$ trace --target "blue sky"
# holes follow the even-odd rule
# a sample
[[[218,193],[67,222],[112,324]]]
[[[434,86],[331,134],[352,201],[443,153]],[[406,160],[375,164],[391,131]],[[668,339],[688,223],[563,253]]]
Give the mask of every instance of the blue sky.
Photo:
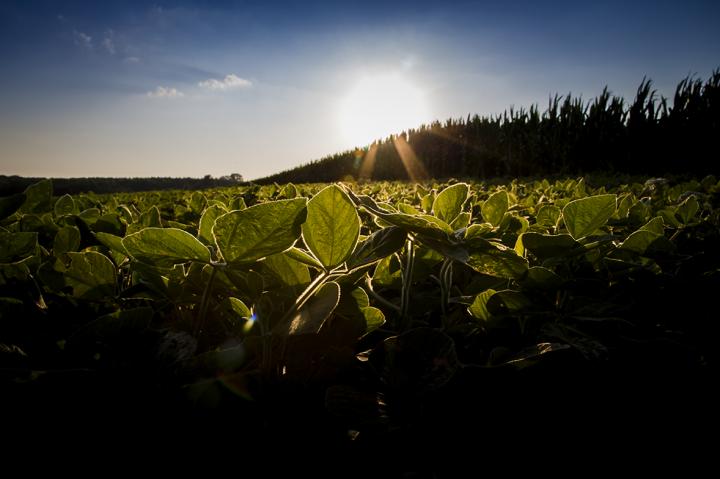
[[[550,94],[571,92],[592,99],[606,84],[613,93],[631,98],[644,75],[650,77],[661,94],[670,95],[678,81],[691,73],[706,79],[720,64],[720,6],[715,2],[688,1],[618,2],[516,1],[506,5],[496,1],[439,2],[319,1],[285,2],[241,1],[214,2],[66,1],[0,1],[0,173],[33,176],[219,176],[236,172],[251,180],[330,154],[362,145],[368,138],[348,134],[348,130],[363,130],[347,112],[376,116],[380,131],[393,125],[500,112],[509,106],[545,105]],[[374,96],[400,110],[422,103],[422,107],[398,123],[382,123],[393,112],[372,110]],[[381,91],[389,78],[418,94],[392,104],[398,93]],[[372,99],[357,93],[363,81],[375,84]]]

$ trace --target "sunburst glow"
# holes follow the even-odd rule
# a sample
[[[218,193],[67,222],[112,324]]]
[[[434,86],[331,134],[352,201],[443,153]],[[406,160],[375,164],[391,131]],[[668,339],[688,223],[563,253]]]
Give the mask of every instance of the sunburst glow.
[[[348,142],[348,146],[364,146],[374,141],[430,121],[430,117],[424,92],[410,81],[397,74],[384,74],[364,77],[355,84],[342,102],[339,113],[339,124],[344,140]]]

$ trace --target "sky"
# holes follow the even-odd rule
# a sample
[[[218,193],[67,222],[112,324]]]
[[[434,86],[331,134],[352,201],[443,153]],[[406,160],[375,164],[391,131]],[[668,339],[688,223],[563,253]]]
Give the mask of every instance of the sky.
[[[577,2],[561,1],[332,1],[125,1],[1,0],[0,5],[0,174],[49,177],[221,176],[239,172],[246,180],[266,176],[334,153],[363,146],[374,139],[434,120],[500,113],[510,106],[546,105],[550,95],[570,93],[593,99],[606,85],[615,94],[631,99],[643,78],[649,77],[660,94],[671,96],[677,83],[689,74],[705,80],[720,64],[720,2],[686,0]]]

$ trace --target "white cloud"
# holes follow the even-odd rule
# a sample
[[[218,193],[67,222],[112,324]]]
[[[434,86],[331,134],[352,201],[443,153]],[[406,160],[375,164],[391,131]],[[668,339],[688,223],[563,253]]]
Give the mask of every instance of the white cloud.
[[[147,96],[151,98],[179,98],[184,97],[184,94],[180,91],[174,88],[159,86],[153,91],[147,92]]]
[[[140,61],[141,60],[137,57],[131,56],[129,57],[125,57],[123,61],[126,63],[133,64],[139,63]]]
[[[105,34],[104,38],[102,42],[102,45],[105,49],[110,55],[114,55],[116,51],[115,45],[113,40],[114,34],[114,30],[108,30]]]
[[[93,48],[92,37],[80,31],[74,30],[73,33],[74,41],[76,45],[83,47],[90,50]]]
[[[213,79],[213,78],[199,82],[197,86],[212,90],[222,90],[220,91],[239,88],[247,88],[252,86],[252,82],[248,80],[239,77],[234,74],[227,74],[223,80]]]

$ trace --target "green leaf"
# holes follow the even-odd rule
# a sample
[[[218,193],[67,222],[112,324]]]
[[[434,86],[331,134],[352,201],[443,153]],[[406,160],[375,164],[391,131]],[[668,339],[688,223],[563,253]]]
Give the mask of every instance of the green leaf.
[[[664,222],[662,217],[658,216],[652,219],[638,230],[649,231],[655,233],[659,235],[664,235]]]
[[[452,230],[456,231],[460,229],[468,226],[471,220],[471,214],[468,212],[461,212],[452,222],[450,225]]]
[[[308,248],[322,264],[325,268],[329,270],[343,263],[350,255],[358,242],[360,227],[360,220],[354,205],[346,193],[336,185],[331,185],[318,192],[307,204],[307,219],[302,228],[303,239]]]
[[[497,292],[492,289],[488,289],[477,295],[467,310],[473,317],[485,321],[490,321],[490,313],[488,310],[487,305],[489,298]]]
[[[518,256],[514,249],[508,248],[493,242],[494,248],[476,251],[471,251],[470,255],[466,263],[476,271],[485,274],[498,277],[510,279],[520,279],[525,275],[528,269],[528,262],[525,258]]]
[[[510,290],[503,290],[497,292],[488,299],[487,308],[491,315],[497,315],[509,313],[513,314],[532,307],[532,303],[528,297],[518,291]]]
[[[485,221],[495,226],[499,226],[509,206],[509,200],[507,192],[503,190],[501,190],[490,196],[483,204],[481,208],[481,214]]]
[[[391,288],[399,288],[402,284],[402,269],[397,255],[393,254],[383,259],[376,265],[372,279],[373,285]]]
[[[88,252],[71,252],[67,253],[71,261],[69,267],[64,273],[64,280],[66,285],[71,287],[73,296],[81,299],[94,300],[100,300],[113,297],[116,283],[116,269],[112,262],[105,256],[97,252],[90,251]]]
[[[38,233],[34,232],[18,232],[14,233],[6,232],[0,232],[0,263],[9,263],[19,261],[32,255],[37,251],[38,245]]]
[[[588,197],[572,201],[565,206],[562,213],[565,224],[571,236],[577,240],[587,237],[606,224],[616,211],[616,195],[611,194]]]
[[[528,250],[535,255],[538,259],[543,260],[554,257],[561,257],[573,253],[576,248],[580,248],[582,246],[569,235],[565,234],[555,235],[549,235],[531,232],[529,233],[524,233],[521,238],[524,248]]]
[[[263,264],[284,284],[288,286],[307,285],[311,280],[308,268],[306,265],[291,258],[285,253],[280,253],[266,257]]]
[[[646,253],[649,249],[661,250],[668,251],[672,249],[672,244],[664,236],[664,223],[662,217],[655,217],[642,227],[627,237],[620,246],[620,249],[630,251],[642,255]]]
[[[541,266],[535,266],[530,268],[529,269],[527,275],[522,282],[523,287],[525,288],[537,290],[553,290],[559,288],[563,283],[562,278],[551,270]]]
[[[223,300],[222,305],[223,306],[234,314],[242,318],[249,318],[253,315],[251,311],[240,299],[233,297],[228,297]]]
[[[78,250],[81,242],[81,234],[79,229],[74,226],[64,226],[56,233],[53,243],[53,255],[57,257],[64,253]]]
[[[699,210],[699,204],[697,198],[693,195],[689,195],[677,208],[676,213],[679,217],[683,224],[689,224],[693,219]]]
[[[173,228],[146,228],[138,232],[125,237],[122,242],[129,255],[139,262],[162,267],[170,267],[175,264],[184,263],[190,261],[209,263],[211,259],[209,249],[192,235],[182,230]]]
[[[210,246],[215,246],[214,238],[212,234],[212,229],[218,217],[228,212],[226,209],[218,205],[214,205],[206,208],[202,214],[199,222],[198,233],[198,239],[203,243]]]
[[[53,191],[52,180],[46,179],[27,187],[24,192],[26,199],[19,211],[23,213],[38,213],[50,211],[52,204],[52,195]]]
[[[74,214],[78,213],[78,210],[73,199],[69,194],[65,194],[56,201],[54,208],[54,213],[56,217]]]
[[[156,206],[152,206],[152,207],[140,214],[138,222],[141,226],[146,227],[155,227],[159,228],[162,227],[161,214],[159,210]]]
[[[382,326],[385,322],[385,317],[383,312],[377,308],[373,307],[365,307],[361,309],[364,316],[366,324],[365,333],[363,334],[367,334],[377,329]]]
[[[306,219],[306,197],[287,200],[273,201],[256,205],[246,209],[233,211],[218,217],[212,230],[216,245],[226,261],[232,264],[250,263],[270,255],[279,253],[291,247],[300,235],[301,225]]]
[[[123,240],[121,237],[117,236],[107,233],[100,232],[95,234],[96,239],[103,245],[112,251],[126,256],[130,256],[123,244]]]
[[[391,226],[377,231],[369,237],[358,246],[353,254],[348,260],[348,268],[355,268],[373,263],[382,259],[400,250],[403,246],[407,237],[405,230],[395,226]]]
[[[189,202],[189,206],[192,211],[197,214],[201,214],[206,206],[207,204],[207,199],[201,192],[197,191],[192,194]]]
[[[237,196],[230,201],[229,206],[231,210],[243,210],[247,208],[246,203],[243,197],[241,196]]]
[[[536,215],[536,223],[539,225],[549,227],[553,227],[556,225],[561,214],[560,208],[554,205],[542,205]]]
[[[446,188],[439,193],[435,199],[432,208],[433,214],[438,218],[449,224],[453,222],[462,211],[462,208],[469,195],[469,186],[464,183],[457,183]]]
[[[402,228],[410,232],[424,235],[436,238],[447,238],[454,232],[448,224],[436,217],[429,215],[410,215],[389,211],[379,206],[371,197],[364,196],[353,196],[356,203],[363,207],[368,211],[388,223]]]
[[[0,220],[4,219],[16,212],[26,201],[26,195],[23,193],[19,193],[11,196],[0,198]]]
[[[284,252],[289,257],[297,261],[306,265],[314,268],[320,270],[324,269],[321,263],[311,255],[299,248],[295,247],[291,247],[291,248]]]
[[[286,334],[292,335],[301,334],[316,334],[320,329],[325,321],[332,313],[338,304],[340,299],[340,286],[334,282],[328,282],[321,287],[317,293],[305,304],[291,321]]]

